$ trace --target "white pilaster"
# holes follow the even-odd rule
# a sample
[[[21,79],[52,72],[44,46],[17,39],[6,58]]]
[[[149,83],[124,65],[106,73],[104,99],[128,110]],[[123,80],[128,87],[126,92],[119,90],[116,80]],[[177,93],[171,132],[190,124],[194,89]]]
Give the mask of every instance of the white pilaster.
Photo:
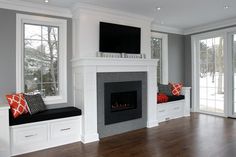
[[[0,131],[1,129],[0,138],[0,157],[10,157],[10,142],[9,131],[10,133],[9,126],[9,106],[7,105],[0,105]]]
[[[156,79],[157,81],[157,75],[156,66],[149,66],[147,70],[148,70],[147,75],[147,86],[148,90],[147,97],[147,127],[149,128],[153,127],[158,126],[157,114],[156,109],[157,99],[156,101],[157,88],[157,84]]]
[[[75,80],[75,94],[75,106],[76,106],[82,109],[82,126],[81,139],[83,143],[87,143],[99,140],[97,130],[97,95],[96,74],[96,67],[94,66],[87,66],[85,67],[81,66],[83,67],[78,67],[75,71],[76,75]]]
[[[184,116],[187,116],[185,117],[190,116],[190,91],[191,87],[183,87],[182,89],[182,93],[185,97],[185,101],[184,112]]]

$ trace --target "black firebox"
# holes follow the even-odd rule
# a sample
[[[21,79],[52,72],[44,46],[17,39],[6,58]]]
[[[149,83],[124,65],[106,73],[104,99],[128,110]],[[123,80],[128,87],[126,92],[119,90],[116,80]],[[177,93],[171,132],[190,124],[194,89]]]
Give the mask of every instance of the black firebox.
[[[105,125],[131,120],[141,118],[142,116],[142,82],[140,81],[130,81],[126,82],[112,82],[106,83],[104,84],[105,88],[105,117]]]

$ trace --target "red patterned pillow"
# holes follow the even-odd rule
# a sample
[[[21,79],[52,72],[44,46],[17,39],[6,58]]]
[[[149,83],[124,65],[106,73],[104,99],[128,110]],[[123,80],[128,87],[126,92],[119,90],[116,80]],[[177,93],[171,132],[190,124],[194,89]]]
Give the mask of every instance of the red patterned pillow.
[[[24,95],[21,93],[17,93],[19,94],[6,95],[7,100],[10,106],[11,110],[12,113],[14,118],[16,118],[23,114],[28,113],[27,104],[25,100]]]
[[[166,94],[160,93],[158,94],[157,95],[157,103],[161,103],[168,102],[168,96]]]
[[[170,83],[170,84],[172,87],[172,94],[176,96],[178,96],[182,93],[181,92],[183,86],[182,83]]]

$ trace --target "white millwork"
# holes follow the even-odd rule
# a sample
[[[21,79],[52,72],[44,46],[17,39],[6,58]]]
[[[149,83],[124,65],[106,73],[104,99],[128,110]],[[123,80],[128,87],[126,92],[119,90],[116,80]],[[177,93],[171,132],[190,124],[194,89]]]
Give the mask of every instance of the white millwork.
[[[75,116],[73,117],[57,119],[39,122],[31,123],[20,125],[11,126],[10,128],[11,138],[11,155],[13,156],[31,152],[49,148],[80,141],[81,133],[81,116]]]
[[[184,99],[185,102],[184,107],[184,116],[190,116],[190,93],[191,87],[183,87],[182,90],[182,95],[186,96],[185,97],[185,101]]]
[[[147,111],[148,109],[147,118],[147,127],[151,127],[158,126],[158,122],[156,119],[156,93],[157,89],[156,82],[156,68],[158,60],[150,59],[140,59],[108,58],[110,59],[102,58],[85,58],[83,59],[75,59],[72,61],[74,80],[74,87],[75,105],[82,110],[83,115],[82,122],[82,135],[81,139],[83,143],[87,143],[99,140],[99,136],[97,130],[97,73],[104,72],[147,72]]]
[[[190,116],[190,87],[183,87],[182,91],[182,95],[186,96],[185,97],[185,99],[181,100],[174,101],[165,103],[161,103],[157,104],[157,118],[158,122],[168,121],[169,120],[177,118]]]
[[[156,119],[157,113],[154,106],[155,106],[157,99],[156,101],[157,81],[156,83],[157,77],[157,65],[158,61],[157,60],[153,60],[153,62],[149,62],[151,63],[147,66],[147,127],[150,128],[157,126],[158,126],[158,121]]]
[[[0,136],[0,157],[10,157],[10,145],[9,128],[9,107],[10,109],[9,105],[0,105],[0,133],[1,131]]]
[[[85,143],[91,142],[99,140],[97,124],[97,73],[102,72],[147,72],[148,91],[147,98],[148,114],[147,119],[147,128],[159,125],[156,119],[156,111],[155,107],[156,101],[156,91],[157,86],[156,79],[156,68],[158,60],[151,60],[151,42],[150,44],[151,34],[150,30],[152,19],[137,15],[106,9],[84,5],[80,5],[73,8],[73,46],[73,58],[72,63],[73,67],[74,99],[74,105],[82,110],[82,135],[81,140]],[[137,27],[141,28],[141,53],[145,55],[147,59],[115,58],[102,58],[96,57],[97,53],[99,50],[99,22],[106,22]]]
[[[73,40],[74,38],[73,58],[96,57],[96,55],[99,50],[99,26],[100,22],[105,22],[136,27],[141,28],[141,53],[146,55],[146,59],[151,57],[151,41],[150,43],[151,36],[151,23],[152,19],[146,18],[142,16],[138,16],[133,14],[123,13],[112,10],[108,10],[97,7],[90,7],[82,5],[74,9],[73,14]]]

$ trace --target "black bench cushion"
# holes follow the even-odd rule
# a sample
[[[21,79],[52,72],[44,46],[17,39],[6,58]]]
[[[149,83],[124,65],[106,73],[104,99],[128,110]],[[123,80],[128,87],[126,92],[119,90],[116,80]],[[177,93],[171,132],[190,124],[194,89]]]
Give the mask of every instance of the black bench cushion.
[[[171,95],[173,96],[168,96],[168,102],[181,100],[186,98],[185,97],[184,95],[178,95],[180,96]]]
[[[77,116],[81,115],[81,110],[75,107],[64,107],[66,108],[49,109],[45,111],[38,113],[37,113],[33,115],[27,114],[21,116],[15,119],[13,117],[11,113],[9,114],[10,116],[9,120],[10,126],[23,124],[42,121],[49,120],[51,120],[60,118],[64,118],[68,117]]]

